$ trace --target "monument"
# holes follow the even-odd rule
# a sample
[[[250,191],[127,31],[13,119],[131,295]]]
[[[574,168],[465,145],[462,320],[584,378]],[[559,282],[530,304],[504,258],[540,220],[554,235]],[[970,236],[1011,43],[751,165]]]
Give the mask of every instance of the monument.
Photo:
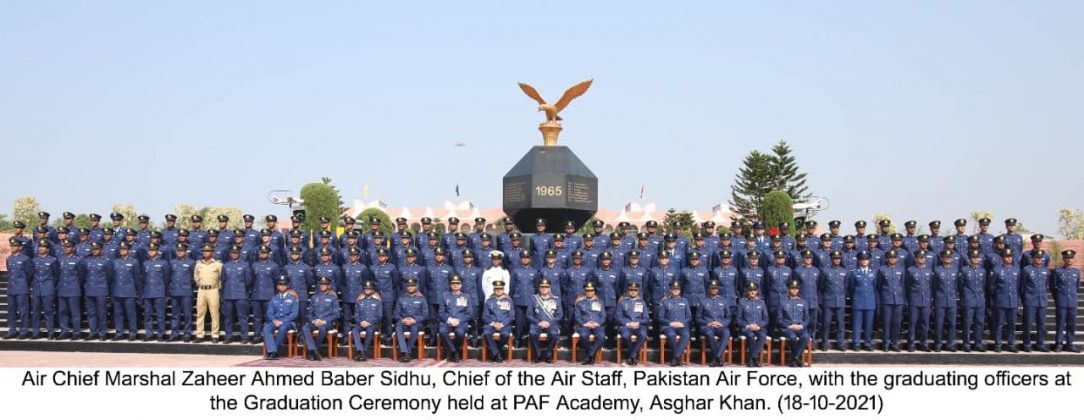
[[[518,83],[524,93],[539,103],[538,111],[546,114],[546,121],[538,125],[543,137],[543,145],[531,148],[503,178],[503,210],[511,218],[518,229],[523,232],[534,232],[537,218],[544,218],[547,222],[547,232],[563,232],[564,221],[573,221],[578,229],[598,211],[598,179],[591,171],[568,147],[557,145],[557,138],[562,129],[559,114],[573,99],[585,94],[593,80],[587,80],[569,88],[555,104],[547,103],[533,87],[523,83]]]

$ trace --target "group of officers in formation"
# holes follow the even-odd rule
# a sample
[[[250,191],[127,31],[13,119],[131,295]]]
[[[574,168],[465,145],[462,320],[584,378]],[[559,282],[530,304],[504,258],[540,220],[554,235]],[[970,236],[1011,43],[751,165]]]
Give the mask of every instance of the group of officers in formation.
[[[367,231],[347,216],[341,236],[330,232],[330,219],[322,217],[320,231],[303,232],[296,214],[287,233],[279,230],[274,214],[264,217],[264,229],[253,229],[254,216],[243,215],[245,229],[228,230],[229,217],[218,215],[219,229],[203,229],[201,216],[191,216],[191,229],[176,228],[176,216],[167,213],[163,230],[150,230],[148,216],[138,216],[139,229],[124,228],[124,215],[111,213],[112,227],[101,227],[101,215],[90,214],[91,228],[75,228],[73,213],[64,212],[62,228],[49,226],[49,213],[41,212],[29,238],[24,224],[17,221],[8,259],[8,338],[42,339],[66,339],[107,340],[108,311],[112,310],[114,340],[137,340],[137,309],[141,309],[145,341],[205,341],[205,317],[211,317],[210,340],[233,341],[236,323],[241,343],[265,342],[269,359],[277,358],[288,331],[299,331],[310,359],[319,360],[318,345],[338,328],[352,339],[358,362],[371,357],[372,339],[397,340],[401,361],[410,361],[418,339],[443,340],[448,360],[458,362],[463,339],[487,346],[493,362],[501,362],[504,345],[533,346],[537,362],[551,362],[556,343],[577,334],[584,346],[584,364],[594,363],[596,353],[620,336],[627,347],[624,363],[635,366],[640,348],[660,334],[668,340],[672,366],[679,366],[692,337],[703,337],[709,345],[709,365],[722,366],[730,336],[745,338],[748,366],[759,366],[761,350],[769,336],[787,337],[791,366],[800,366],[802,350],[819,337],[819,349],[848,350],[844,335],[844,310],[852,312],[851,350],[871,351],[877,317],[884,351],[901,351],[903,318],[907,317],[907,351],[986,351],[982,335],[988,325],[994,351],[1073,351],[1080,273],[1072,265],[1074,251],[1064,251],[1060,267],[1050,267],[1051,256],[1041,248],[1043,235],[1032,235],[1028,250],[1013,218],[1005,221],[1006,234],[989,234],[990,219],[980,219],[978,234],[965,235],[967,220],[955,220],[956,233],[941,237],[939,221],[929,222],[930,233],[916,235],[917,222],[905,222],[905,234],[891,233],[891,221],[880,220],[877,233],[865,234],[866,222],[855,222],[855,234],[841,235],[839,221],[830,221],[829,231],[817,236],[817,222],[806,222],[797,235],[767,234],[763,223],[735,224],[716,236],[714,222],[705,222],[689,236],[661,232],[653,220],[633,235],[625,222],[606,235],[602,221],[594,221],[588,234],[577,235],[574,223],[565,223],[564,233],[548,233],[545,219],[525,238],[506,217],[503,232],[493,235],[484,231],[486,220],[478,217],[471,232],[459,231],[459,219],[449,217],[447,233],[436,234],[432,219],[422,218],[419,231],[413,234],[402,217],[391,234],[381,233],[379,218],[370,219]],[[1055,312],[1055,342],[1047,347],[1045,317],[1051,295]],[[1015,346],[1016,321],[1022,305],[1023,347]],[[81,333],[84,308],[89,332]],[[257,330],[249,334],[249,314]]]

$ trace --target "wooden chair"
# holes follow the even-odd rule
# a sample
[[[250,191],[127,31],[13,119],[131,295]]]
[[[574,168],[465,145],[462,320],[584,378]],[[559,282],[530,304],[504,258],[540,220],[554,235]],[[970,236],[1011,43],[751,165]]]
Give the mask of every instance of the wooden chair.
[[[327,351],[327,358],[331,359],[336,357],[337,351],[336,347],[338,336],[338,331],[336,328],[332,328],[327,331],[326,337],[328,350]],[[302,350],[302,355],[307,356],[308,349],[304,344],[304,340],[297,340]],[[312,337],[316,338],[318,334],[318,331],[312,331]]]
[[[532,345],[528,342],[527,349],[527,362],[534,362],[534,349]],[[548,335],[548,333],[541,333],[539,336],[539,342],[545,342],[551,339]],[[557,349],[555,348],[553,352],[552,359],[554,362],[557,361]]]
[[[374,332],[373,343],[373,359],[380,359],[381,355],[380,338],[379,325]],[[347,341],[348,339],[348,358],[353,359],[355,350],[353,340],[353,331],[351,330],[348,334]],[[360,331],[360,337],[363,341],[366,337],[366,331]],[[361,351],[361,348],[356,350]]]
[[[511,360],[513,356],[513,339],[512,334],[508,334],[507,339],[506,349],[507,355],[505,360]],[[482,339],[480,361],[488,361],[488,344]]]
[[[710,349],[707,342],[707,338],[701,334],[700,339],[700,365],[707,365],[707,355]],[[730,339],[726,344],[726,348],[724,351],[725,358],[727,365],[733,365],[733,339]],[[718,340],[718,335],[713,339]]]
[[[617,362],[620,363],[624,360],[622,357],[622,347],[623,343],[622,336],[618,335],[616,338],[616,354]],[[638,357],[639,362],[643,364],[647,362],[647,344],[640,347],[640,351]],[[634,343],[637,338],[637,335],[630,335],[630,344]]]
[[[766,343],[759,356],[762,365],[769,365],[771,356],[773,342],[769,336],[765,341]],[[743,367],[746,363],[746,338],[743,334],[740,338],[741,343],[740,346],[740,362]]]
[[[435,360],[439,361],[443,359],[442,355],[443,351],[443,346],[444,342],[443,337],[438,337],[436,341]],[[461,345],[460,354],[461,358],[466,358],[468,354],[468,347],[469,335],[465,334],[464,338]],[[452,339],[454,340],[455,334],[454,332],[451,332]]]
[[[578,332],[572,334],[571,339],[571,362],[576,363],[578,358],[578,354],[577,351],[578,347],[578,343],[580,336]],[[601,349],[595,354],[595,362],[597,363],[602,361],[602,353]],[[593,334],[588,337],[589,342],[593,343],[596,338]]]
[[[665,358],[665,353],[667,345],[667,337],[663,334],[659,334],[659,364],[664,364],[666,359]],[[689,346],[686,346],[684,353],[681,357],[684,364],[689,364],[691,355],[691,349],[693,345],[691,336]]]
[[[802,358],[803,365],[808,366],[812,366],[813,339],[810,339],[807,343],[806,349],[803,349]],[[786,345],[787,341],[786,337],[780,337],[779,354],[779,366],[786,366],[787,349]]]
[[[285,346],[287,350],[287,357],[295,357],[297,354],[295,341],[297,337],[296,334],[298,330],[292,328],[287,331],[287,340]],[[266,341],[263,345],[262,355],[266,358],[267,352]],[[277,331],[272,334],[277,337]]]
[[[417,345],[418,359],[424,358],[425,354],[424,347],[424,342],[425,332],[420,330],[419,330],[418,334]],[[393,331],[391,339],[392,343],[392,358],[394,361],[398,361],[399,354],[398,347],[398,340]],[[403,333],[405,338],[409,338],[411,332],[407,331]]]

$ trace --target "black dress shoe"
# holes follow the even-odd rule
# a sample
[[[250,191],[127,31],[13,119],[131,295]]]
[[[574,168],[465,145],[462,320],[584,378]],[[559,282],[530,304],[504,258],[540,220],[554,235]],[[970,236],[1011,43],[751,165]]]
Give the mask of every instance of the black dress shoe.
[[[997,345],[999,346],[995,346],[994,351],[994,352],[999,353],[1001,353],[1003,350],[1003,346]]]
[[[1045,345],[1036,345],[1035,349],[1036,351],[1046,353],[1050,351]]]
[[[193,340],[189,337],[184,337],[183,340],[184,343],[188,343],[192,341]]]
[[[269,352],[267,359],[270,360],[278,360],[279,356],[278,356],[277,352],[271,352],[270,354]]]
[[[359,362],[363,361],[363,357],[362,353],[357,353],[353,356],[353,360]]]
[[[124,339],[124,337],[123,335],[118,333],[113,336],[112,341],[120,341]]]
[[[1010,345],[1009,347],[1008,345],[1008,351],[1011,353],[1017,353],[1019,352],[1018,348],[1014,345]]]
[[[145,342],[149,342],[153,340],[155,338],[149,335],[145,335],[147,336],[144,336],[142,341]]]
[[[553,360],[552,356],[551,356],[544,358],[543,362],[549,364],[553,364]]]
[[[675,357],[671,359],[670,366],[672,367],[676,367],[681,365],[680,359],[676,357]]]
[[[57,337],[53,334],[48,334],[47,337],[48,340],[53,341],[57,340]]]

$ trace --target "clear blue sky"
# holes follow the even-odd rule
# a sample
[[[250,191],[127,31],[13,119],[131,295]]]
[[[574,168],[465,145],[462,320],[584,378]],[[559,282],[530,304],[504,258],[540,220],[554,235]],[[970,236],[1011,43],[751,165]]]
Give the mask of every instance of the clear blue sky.
[[[814,194],[830,197],[832,208],[817,218],[851,220],[887,210],[896,220],[941,218],[946,223],[975,209],[993,210],[998,221],[1013,215],[1031,229],[1054,233],[1059,207],[1084,207],[1081,167],[1084,106],[1084,3],[1078,1],[834,2],[702,2],[664,6],[658,2],[334,2],[330,4],[287,2],[131,2],[7,2],[0,10],[0,133],[8,176],[0,189],[0,204],[7,210],[18,195],[35,195],[48,210],[105,213],[116,202],[129,202],[158,220],[176,204],[240,207],[255,214],[286,211],[265,201],[268,189],[294,189],[325,176],[333,177],[348,201],[360,196],[363,185],[395,207],[436,205],[454,197],[455,184],[481,207],[500,207],[501,178],[529,147],[540,143],[535,105],[515,87],[517,81],[529,82],[553,101],[572,83],[594,77],[594,87],[566,110],[563,140],[599,176],[601,206],[614,209],[636,198],[641,184],[646,184],[646,199],[665,207],[707,209],[729,198],[729,187],[744,155],[785,138],[792,144]]]

